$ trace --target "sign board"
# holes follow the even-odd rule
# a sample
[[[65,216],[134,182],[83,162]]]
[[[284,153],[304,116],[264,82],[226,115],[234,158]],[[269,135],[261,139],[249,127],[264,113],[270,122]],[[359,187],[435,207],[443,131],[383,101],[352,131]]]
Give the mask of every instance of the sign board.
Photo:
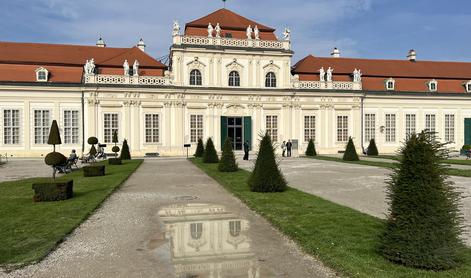
[[[191,144],[184,144],[184,147],[187,148],[191,147]]]
[[[292,139],[292,149],[298,149],[299,148],[298,145],[298,139]]]

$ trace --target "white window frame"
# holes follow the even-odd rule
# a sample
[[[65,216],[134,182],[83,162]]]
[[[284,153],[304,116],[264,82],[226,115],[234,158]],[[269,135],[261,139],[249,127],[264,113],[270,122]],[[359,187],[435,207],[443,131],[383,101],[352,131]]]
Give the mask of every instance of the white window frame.
[[[275,72],[271,71],[270,71],[265,74],[265,87],[268,88],[276,88],[277,86],[277,76]]]
[[[311,138],[315,143],[316,139],[316,116],[314,115],[305,115],[304,118],[304,141],[308,143]]]
[[[370,113],[366,113],[365,116],[364,120],[365,138],[365,142],[370,142],[371,139],[375,139],[375,135],[376,129],[375,130],[376,120],[376,114]]]
[[[41,109],[37,108],[39,109],[33,109],[33,114],[32,112],[33,120],[33,144],[36,145],[46,145],[48,140],[50,128],[52,120],[52,114],[50,109]],[[37,115],[39,115],[40,119],[38,120],[36,119]],[[47,118],[45,119],[46,114]]]
[[[270,137],[273,143],[274,142],[278,142],[278,115],[266,115],[265,120],[265,127],[266,131]]]
[[[119,113],[115,112],[104,112],[103,115],[103,143],[113,143],[112,141],[113,137],[113,133],[116,131],[119,137],[120,122],[119,121]],[[107,121],[111,122],[110,123],[108,127],[107,126]],[[110,119],[107,120],[107,116],[110,116]],[[107,131],[109,131],[109,135],[108,133]]]
[[[198,69],[191,69],[189,75],[189,85],[192,86],[202,86],[203,82],[203,80],[202,71]],[[195,74],[194,75],[191,73],[195,72]]]
[[[337,131],[337,142],[347,142],[349,138],[349,116],[347,115],[337,115],[336,127]]]
[[[63,125],[63,132],[64,144],[79,144],[80,142],[80,110],[76,109],[65,109],[62,111],[63,121],[62,119]],[[74,122],[74,120],[75,115],[76,116],[76,120]],[[71,114],[68,117],[67,114]],[[70,119],[67,118],[70,116]]]
[[[445,114],[445,130],[444,134],[445,136],[444,138],[446,142],[450,142],[454,143],[455,141],[455,115],[453,114]]]
[[[47,82],[49,77],[48,70],[46,68],[40,67],[35,70],[36,76],[36,81],[39,82]],[[40,78],[42,73],[43,75],[44,73],[44,78]]]
[[[395,80],[392,78],[390,78],[385,80],[385,86],[386,90],[391,91],[395,90]],[[391,83],[391,87],[390,85]]]
[[[406,114],[405,115],[405,135],[406,139],[409,139],[411,135],[416,133],[417,119],[417,118],[416,114],[410,113]]]
[[[228,76],[228,86],[231,87],[240,87],[240,73],[238,71],[234,70],[230,72]]]
[[[470,80],[466,82],[465,85],[465,90],[467,93],[471,93],[471,80]]]
[[[426,130],[433,133],[436,132],[436,115],[434,114],[426,114],[425,117],[425,130]]]
[[[191,114],[190,117],[190,121],[189,125],[190,129],[190,143],[197,143],[197,142],[199,138],[203,139],[204,135],[204,115],[200,114]]]
[[[387,113],[386,115],[385,113],[385,142],[391,143],[392,142],[396,142],[396,114],[391,113]]]
[[[431,92],[436,92],[438,89],[438,82],[434,79],[430,81],[427,84],[428,90]]]
[[[161,138],[160,133],[160,114],[158,113],[145,113],[144,116],[144,142],[147,144],[153,144],[160,143]],[[148,119],[150,119],[149,123]],[[150,122],[150,126],[148,125]],[[147,133],[150,132],[149,134]]]
[[[2,141],[4,145],[20,145],[21,141],[21,123],[22,117],[20,109],[14,109],[3,109],[2,114],[3,132]],[[17,112],[16,118],[13,118],[13,112]],[[7,117],[6,113],[9,113],[8,117]]]

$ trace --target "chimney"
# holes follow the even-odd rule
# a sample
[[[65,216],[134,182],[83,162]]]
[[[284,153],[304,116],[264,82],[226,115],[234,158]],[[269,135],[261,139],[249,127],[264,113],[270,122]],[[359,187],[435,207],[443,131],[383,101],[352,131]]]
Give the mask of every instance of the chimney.
[[[101,36],[96,43],[96,46],[99,47],[106,47],[106,44],[102,38]]]
[[[336,47],[335,46],[331,53],[331,56],[335,58],[339,58],[340,56],[340,50]]]
[[[409,50],[407,57],[409,61],[415,62],[416,60],[416,51],[414,49],[410,49],[412,50]]]
[[[145,52],[145,48],[146,46],[142,38],[141,38],[138,43],[137,46],[141,51]]]

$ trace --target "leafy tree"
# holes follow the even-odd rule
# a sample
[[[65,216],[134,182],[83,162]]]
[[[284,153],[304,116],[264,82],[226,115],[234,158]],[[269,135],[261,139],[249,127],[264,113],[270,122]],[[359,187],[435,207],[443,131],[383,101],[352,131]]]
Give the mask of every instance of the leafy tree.
[[[384,257],[392,261],[407,266],[435,270],[449,269],[457,266],[463,261],[462,254],[463,243],[459,236],[463,231],[462,221],[463,217],[459,209],[459,205],[462,195],[453,188],[453,183],[449,181],[446,173],[448,167],[441,163],[447,155],[444,145],[437,142],[426,131],[419,134],[413,134],[405,143],[401,150],[400,162],[397,168],[393,170],[388,183],[387,194],[389,205],[389,215],[384,232],[381,236],[379,250]]]
[[[251,191],[258,192],[281,192],[287,189],[287,183],[278,166],[275,156],[275,150],[270,137],[267,132],[261,139],[258,155],[253,171],[250,176],[248,181]]]
[[[57,166],[65,164],[67,162],[67,158],[62,154],[58,152],[56,152],[56,145],[60,145],[61,144],[61,140],[60,133],[56,120],[53,120],[50,130],[50,131],[47,143],[50,145],[53,145],[53,152],[47,154],[45,158],[45,163],[53,168],[53,178],[55,181],[56,173],[56,168]]]
[[[218,170],[222,172],[234,172],[238,170],[238,168],[232,146],[232,142],[230,138],[228,137],[227,137],[224,143],[223,149],[220,161],[219,160]]]
[[[122,148],[121,152],[120,157],[122,160],[130,160],[131,158],[131,156],[128,144],[126,138],[123,142]]]
[[[206,163],[218,163],[219,161],[219,160],[216,149],[215,150],[214,144],[211,138],[208,138],[206,143],[205,150],[203,156],[203,162]]]
[[[373,139],[371,139],[369,143],[369,145],[367,149],[367,156],[378,156],[379,153],[378,152],[377,145],[376,147],[375,140]]]
[[[311,138],[308,143],[308,144],[305,154],[307,156],[316,156],[317,154],[316,150],[315,149],[315,145],[313,140]]]
[[[358,155],[355,148],[353,141],[351,137],[349,137],[349,141],[348,141],[346,149],[343,156],[343,160],[348,161],[358,161],[359,159]]]
[[[200,137],[198,140],[197,147],[195,152],[194,157],[203,157],[204,153],[205,149],[204,151],[204,144],[202,139]]]

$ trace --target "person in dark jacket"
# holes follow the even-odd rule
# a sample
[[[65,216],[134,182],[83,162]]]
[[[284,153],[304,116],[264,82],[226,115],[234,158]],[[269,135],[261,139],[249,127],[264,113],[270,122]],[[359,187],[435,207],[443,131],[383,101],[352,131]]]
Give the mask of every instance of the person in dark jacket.
[[[288,142],[286,144],[287,153],[287,157],[291,157],[291,154],[292,144],[291,140],[288,140]]]
[[[246,140],[243,146],[244,146],[244,155],[243,160],[249,160],[249,144],[248,140]]]

